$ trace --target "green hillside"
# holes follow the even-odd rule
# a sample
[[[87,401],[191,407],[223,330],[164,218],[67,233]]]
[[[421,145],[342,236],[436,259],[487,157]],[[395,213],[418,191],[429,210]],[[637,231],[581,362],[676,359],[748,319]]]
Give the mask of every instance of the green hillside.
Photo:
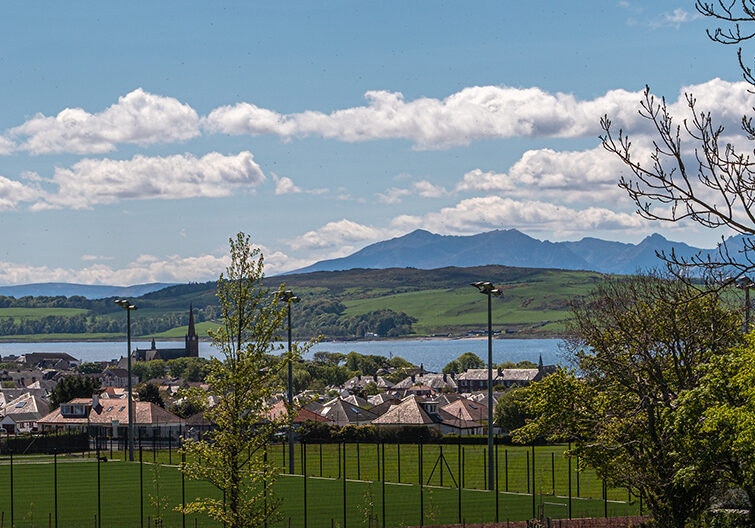
[[[563,328],[563,321],[569,317],[568,302],[586,295],[603,277],[600,273],[494,266],[469,268],[443,268],[435,270],[405,269],[358,269],[345,271],[284,275],[264,280],[272,290],[283,282],[303,299],[293,310],[294,333],[298,338],[321,334],[334,338],[355,338],[373,332],[383,336],[423,336],[437,334],[461,335],[487,327],[487,299],[469,284],[479,280],[489,280],[503,289],[503,297],[493,299],[494,329],[514,337],[557,335]],[[125,331],[125,313],[111,299],[91,300],[80,298],[43,297],[18,299],[0,297],[0,335],[2,339],[36,339],[68,336],[72,339],[101,338]],[[133,299],[139,309],[132,316],[132,332],[135,336],[171,339],[182,338],[186,333],[189,306],[193,304],[198,333],[202,335],[217,323],[219,315],[214,282],[174,286]]]

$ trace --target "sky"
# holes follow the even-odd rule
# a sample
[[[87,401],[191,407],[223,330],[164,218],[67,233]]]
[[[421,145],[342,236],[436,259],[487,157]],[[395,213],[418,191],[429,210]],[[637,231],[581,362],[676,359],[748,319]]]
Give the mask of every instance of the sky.
[[[512,227],[541,240],[576,240],[589,236],[635,243],[654,232],[700,247],[711,247],[727,233],[684,224],[653,223],[640,218],[616,181],[628,171],[600,145],[600,118],[606,114],[631,136],[640,154],[647,153],[654,136],[637,112],[645,84],[668,102],[674,116],[685,116],[684,94],[689,92],[733,133],[754,103],[737,65],[736,49],[712,43],[704,32],[716,23],[697,14],[692,1],[452,1],[182,2],[5,2],[0,29],[0,284],[63,282],[121,285],[214,280],[228,263],[228,238],[243,230],[264,251],[267,275],[293,270],[320,260],[347,255],[369,244],[420,229],[459,236]]]

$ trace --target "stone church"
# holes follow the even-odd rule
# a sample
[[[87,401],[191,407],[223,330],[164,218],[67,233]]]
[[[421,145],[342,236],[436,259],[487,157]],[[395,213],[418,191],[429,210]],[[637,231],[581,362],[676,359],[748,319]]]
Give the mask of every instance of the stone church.
[[[155,340],[152,338],[151,349],[134,349],[133,358],[137,361],[165,360],[164,361],[185,357],[199,357],[199,345],[198,336],[196,333],[193,312],[193,306],[190,305],[188,331],[185,337],[185,344],[184,348],[157,348]]]

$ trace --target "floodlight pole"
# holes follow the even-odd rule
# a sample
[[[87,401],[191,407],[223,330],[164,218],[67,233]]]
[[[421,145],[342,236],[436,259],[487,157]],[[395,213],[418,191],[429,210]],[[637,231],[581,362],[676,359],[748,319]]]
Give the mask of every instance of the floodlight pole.
[[[494,426],[493,421],[493,379],[492,372],[493,368],[492,349],[492,295],[500,296],[501,292],[499,288],[494,288],[491,282],[480,282],[471,283],[483,294],[487,295],[488,307],[488,425],[488,451],[487,458],[488,490],[494,490],[495,482],[494,456],[493,435]]]
[[[728,283],[734,282],[736,287],[745,291],[745,317],[744,332],[746,333],[750,331],[750,311],[751,307],[750,298],[750,289],[755,287],[755,283],[749,276],[742,276],[737,279],[732,281],[732,279],[727,279]]]
[[[292,379],[293,375],[292,368],[293,359],[292,354],[292,333],[291,310],[291,303],[299,302],[300,298],[296,296],[289,290],[285,290],[282,295],[282,299],[287,302],[288,336],[288,369],[287,396],[290,413],[293,409],[293,392]],[[287,433],[289,462],[289,474],[294,474],[294,441],[293,420],[290,416]]]
[[[132,390],[132,368],[131,345],[131,336],[130,315],[132,310],[136,310],[138,308],[125,299],[121,299],[114,302],[127,311],[127,348],[128,394],[128,447],[129,461],[134,462],[134,420]]]

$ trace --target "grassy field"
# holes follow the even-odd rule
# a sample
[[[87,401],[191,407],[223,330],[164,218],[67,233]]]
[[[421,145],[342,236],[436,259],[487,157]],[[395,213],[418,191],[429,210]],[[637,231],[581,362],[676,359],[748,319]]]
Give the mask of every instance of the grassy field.
[[[30,319],[37,320],[47,316],[64,316],[69,317],[81,314],[86,315],[89,311],[85,309],[75,308],[58,308],[60,307],[40,308],[9,307],[7,308],[0,308],[0,319],[13,318],[18,320],[23,319]]]
[[[359,458],[364,474],[357,480],[356,447],[348,445],[346,490],[343,480],[332,476],[319,476],[319,446],[309,446],[307,454],[307,480],[300,475],[282,475],[273,490],[282,500],[280,526],[304,526],[304,486],[307,488],[307,525],[314,527],[333,525],[343,526],[344,496],[346,503],[346,526],[368,526],[367,518],[376,515],[382,520],[384,503],[386,526],[410,526],[457,522],[460,518],[466,523],[496,520],[496,499],[499,520],[520,520],[532,517],[533,496],[522,492],[487,492],[471,487],[475,482],[471,465],[467,470],[468,482],[461,491],[445,482],[443,487],[433,483],[423,486],[408,483],[416,480],[418,468],[411,469],[413,446],[402,445],[402,483],[373,481],[377,471],[376,452],[361,444]],[[93,526],[98,509],[98,463],[92,458],[59,457],[56,468],[50,457],[15,457],[13,469],[14,520],[17,528],[46,525],[54,513],[55,483],[57,477],[58,527]],[[181,503],[181,475],[176,466],[152,463],[152,453],[144,451],[143,465],[116,460],[99,464],[99,491],[101,527],[133,527],[154,517],[157,511],[154,502],[158,485],[166,507],[163,513],[164,526],[182,526],[181,514],[172,509]],[[637,510],[637,503],[630,506],[617,497],[605,502],[584,496],[572,499],[572,516],[602,516],[606,507],[609,516],[626,514]],[[551,517],[568,517],[568,498],[542,488],[535,496],[535,509]],[[7,458],[0,460],[0,514],[10,526],[10,466]],[[208,483],[185,480],[185,499],[219,495]],[[336,446],[323,446],[323,473],[335,472],[337,464]],[[396,464],[391,465],[390,448],[386,446],[386,481],[396,480]],[[465,463],[479,454],[480,449],[467,447]],[[429,472],[432,449],[425,445],[423,456]],[[197,517],[196,526],[216,526],[204,517]],[[544,447],[535,460],[550,458]],[[186,517],[186,526],[195,526],[195,518]],[[165,460],[167,453],[161,451],[156,461]],[[276,445],[268,453],[275,459]],[[515,477],[511,484],[525,485]],[[583,475],[584,482],[596,479]],[[510,455],[523,449],[509,449]],[[535,483],[549,479],[544,476]],[[461,496],[461,516],[458,508]]]

